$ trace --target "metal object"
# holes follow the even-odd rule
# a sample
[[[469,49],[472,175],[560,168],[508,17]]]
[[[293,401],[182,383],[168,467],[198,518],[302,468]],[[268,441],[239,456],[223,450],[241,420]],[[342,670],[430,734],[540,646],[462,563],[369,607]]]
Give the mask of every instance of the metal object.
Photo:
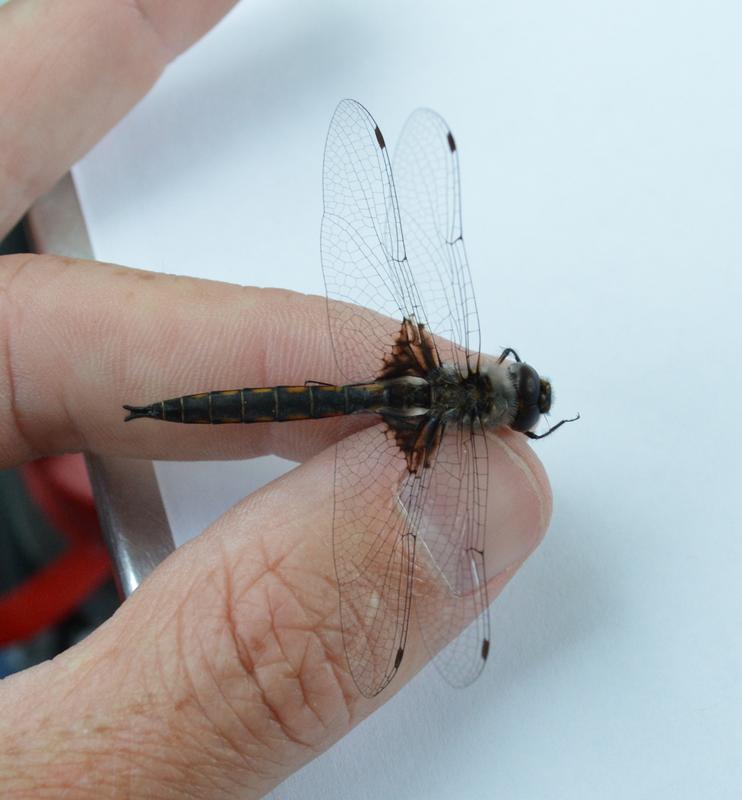
[[[156,479],[152,462],[87,454],[86,459],[103,532],[114,564],[116,581],[123,597],[127,597],[175,547]],[[84,259],[94,258],[92,249],[72,177],[68,172],[50,192],[36,202],[28,212],[25,221],[28,237],[37,251]]]
[[[327,291],[330,331],[338,369],[346,383],[233,389],[187,395],[140,406],[127,405],[127,420],[145,418],[184,423],[244,423],[275,422],[366,414],[369,425],[336,445],[333,545],[345,647],[352,676],[363,695],[374,696],[390,682],[403,660],[413,596],[420,630],[443,675],[452,685],[465,686],[478,676],[488,655],[490,638],[484,552],[488,471],[486,432],[505,425],[534,439],[547,435],[567,420],[538,435],[531,430],[551,407],[551,386],[508,347],[494,364],[481,360],[478,316],[461,232],[458,155],[454,138],[443,119],[429,109],[415,112],[407,123],[395,159],[396,185],[384,139],[370,113],[354,100],[344,100],[334,112],[325,148],[322,260]],[[415,580],[417,568],[429,579]]]

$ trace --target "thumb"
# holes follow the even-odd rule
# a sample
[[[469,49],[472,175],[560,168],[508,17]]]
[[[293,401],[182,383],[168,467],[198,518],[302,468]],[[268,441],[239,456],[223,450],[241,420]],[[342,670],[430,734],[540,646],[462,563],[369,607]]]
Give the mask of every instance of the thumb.
[[[77,797],[259,797],[327,748],[392,695],[423,666],[428,657],[419,635],[411,632],[400,671],[387,689],[369,700],[358,691],[349,670],[343,644],[331,538],[335,455],[331,447],[236,505],[199,537],[174,552],[102,628],[60,657],[6,680],[0,688],[3,714],[0,724],[0,771],[7,798],[73,795]],[[550,515],[550,495],[543,469],[521,437],[504,433],[490,450],[491,481],[487,544],[490,597],[495,597],[521,562],[537,546]]]

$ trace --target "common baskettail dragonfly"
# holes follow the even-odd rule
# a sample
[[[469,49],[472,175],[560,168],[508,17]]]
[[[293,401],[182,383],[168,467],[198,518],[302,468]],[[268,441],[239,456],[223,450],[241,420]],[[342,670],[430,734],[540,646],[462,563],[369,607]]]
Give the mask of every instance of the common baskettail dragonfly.
[[[351,674],[362,695],[375,696],[391,681],[403,659],[413,603],[420,632],[440,672],[453,686],[466,686],[480,674],[490,649],[484,531],[488,489],[487,432],[505,425],[534,439],[548,435],[569,420],[563,420],[540,435],[533,430],[551,405],[551,385],[509,347],[495,361],[481,358],[478,314],[462,236],[458,150],[452,133],[441,116],[426,108],[415,111],[405,125],[394,158],[394,174],[383,135],[368,110],[349,98],[336,106],[324,151],[321,253],[328,305],[330,337],[343,385],[308,382],[302,385],[247,388],[190,394],[141,406],[126,405],[127,419],[147,418],[182,423],[254,423],[314,419],[363,414],[373,415],[373,424],[337,442],[334,479],[333,550],[339,593],[343,641]],[[416,566],[428,570],[428,580],[415,580]]]

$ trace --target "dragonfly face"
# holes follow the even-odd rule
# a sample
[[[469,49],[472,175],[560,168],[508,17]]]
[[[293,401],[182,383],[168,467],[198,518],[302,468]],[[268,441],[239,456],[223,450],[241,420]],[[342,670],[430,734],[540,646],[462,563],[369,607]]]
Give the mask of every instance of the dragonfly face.
[[[337,368],[345,383],[248,388],[188,395],[141,406],[126,406],[130,419],[149,418],[176,422],[247,423],[285,421],[362,413],[376,415],[376,422],[337,443],[335,459],[333,545],[344,644],[350,672],[362,695],[379,694],[392,679],[403,660],[414,594],[416,623],[440,673],[454,686],[468,685],[479,675],[489,652],[490,630],[484,553],[488,482],[487,431],[504,425],[539,439],[532,429],[551,404],[551,386],[509,348],[495,364],[482,363],[478,314],[462,235],[458,150],[444,119],[428,109],[417,110],[408,120],[395,153],[394,174],[384,138],[368,110],[353,100],[342,100],[332,117],[324,153],[321,255],[328,302],[329,331]],[[424,558],[426,571],[440,580],[414,581],[416,565]]]

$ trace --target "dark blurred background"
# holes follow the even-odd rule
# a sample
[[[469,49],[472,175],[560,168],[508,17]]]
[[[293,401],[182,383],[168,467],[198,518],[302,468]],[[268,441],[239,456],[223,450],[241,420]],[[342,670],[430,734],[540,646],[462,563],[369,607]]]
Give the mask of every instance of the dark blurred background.
[[[110,563],[102,541],[82,454],[76,454],[39,460],[16,469],[0,470],[0,678],[55,656],[84,637],[114,612],[120,602],[111,574]],[[30,251],[23,227],[20,223],[0,244],[0,255]]]

